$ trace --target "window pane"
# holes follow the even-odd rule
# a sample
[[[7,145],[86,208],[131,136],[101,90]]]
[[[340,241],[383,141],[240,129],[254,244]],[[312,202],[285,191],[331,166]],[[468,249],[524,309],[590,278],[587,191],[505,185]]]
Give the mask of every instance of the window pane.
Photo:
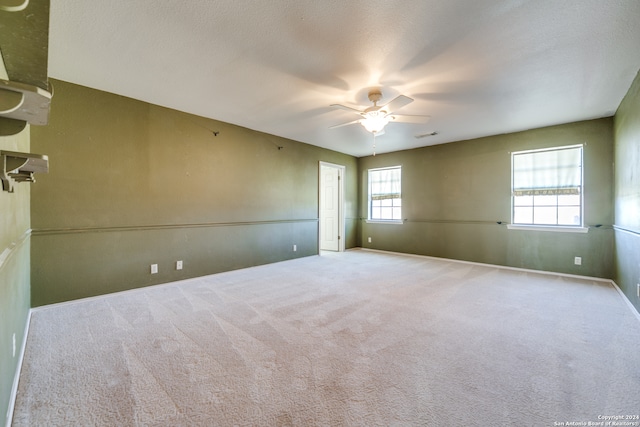
[[[392,219],[393,211],[393,209],[389,207],[382,207],[381,210],[380,218],[383,219]]]
[[[533,204],[533,196],[514,196],[514,206],[532,206]]]
[[[380,219],[381,217],[381,209],[379,208],[372,208],[372,212],[371,215],[372,219]]]
[[[561,195],[559,196],[558,197],[558,205],[570,205],[579,206],[580,204],[580,195]]]
[[[514,207],[514,217],[513,222],[517,224],[533,224],[533,207]]]
[[[545,225],[557,225],[557,207],[553,206],[554,207],[534,207],[534,224]]]
[[[397,207],[394,207],[393,210],[393,219],[399,220],[400,218],[401,220],[401,208]]]
[[[534,202],[535,206],[556,206],[557,204],[557,196],[553,195],[551,196],[534,196]]]
[[[393,204],[393,203],[392,199],[385,199],[381,200],[381,206],[388,207],[392,206]]]
[[[567,207],[558,207],[558,225],[581,225],[580,216],[580,206],[569,206]]]

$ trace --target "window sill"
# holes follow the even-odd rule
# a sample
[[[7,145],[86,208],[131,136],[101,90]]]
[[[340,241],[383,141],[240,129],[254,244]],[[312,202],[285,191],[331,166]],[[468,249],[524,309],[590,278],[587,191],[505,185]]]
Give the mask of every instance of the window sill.
[[[528,225],[523,225],[507,224],[507,228],[511,230],[541,231],[559,232],[578,233],[587,233],[589,228],[585,227],[558,226],[550,226]]]
[[[404,221],[402,220],[374,220],[368,219],[367,218],[366,223],[383,224],[391,224],[400,225],[404,223]]]

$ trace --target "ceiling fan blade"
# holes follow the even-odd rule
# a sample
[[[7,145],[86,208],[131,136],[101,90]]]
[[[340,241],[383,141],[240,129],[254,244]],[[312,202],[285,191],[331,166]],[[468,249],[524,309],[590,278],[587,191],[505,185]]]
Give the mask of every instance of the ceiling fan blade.
[[[331,129],[336,128],[353,124],[359,123],[360,122],[359,118],[358,120],[356,120],[340,124],[331,126],[328,128]]]
[[[331,104],[330,107],[332,107],[355,113],[359,115],[363,115],[364,114],[362,111],[355,108],[339,104]]]
[[[403,95],[399,95],[383,107],[386,111],[390,114],[396,111],[414,101],[413,99]]]
[[[390,114],[391,119],[390,122],[407,123],[426,123],[430,120],[431,116],[425,115],[402,115]]]

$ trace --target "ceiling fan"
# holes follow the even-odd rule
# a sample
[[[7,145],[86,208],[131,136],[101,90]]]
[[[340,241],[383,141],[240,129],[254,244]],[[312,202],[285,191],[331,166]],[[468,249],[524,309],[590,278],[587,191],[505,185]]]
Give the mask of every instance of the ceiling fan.
[[[430,117],[426,115],[401,115],[395,114],[396,111],[412,102],[413,99],[403,95],[399,95],[388,103],[382,106],[376,105],[382,97],[381,89],[371,89],[368,94],[368,98],[374,105],[362,110],[339,104],[331,104],[330,106],[359,114],[360,118],[346,123],[331,126],[330,129],[358,123],[375,136],[384,134],[384,128],[389,122],[412,123],[426,123]]]

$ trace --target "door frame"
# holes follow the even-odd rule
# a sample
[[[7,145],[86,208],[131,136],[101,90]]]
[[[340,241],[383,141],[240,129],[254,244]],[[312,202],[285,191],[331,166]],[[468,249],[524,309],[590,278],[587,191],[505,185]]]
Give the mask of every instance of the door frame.
[[[322,197],[321,197],[323,189],[322,180],[322,167],[326,167],[338,169],[339,174],[338,195],[338,208],[339,212],[338,217],[339,220],[338,227],[339,238],[338,243],[338,252],[342,252],[345,251],[345,223],[344,200],[344,179],[346,171],[346,166],[322,161],[320,160],[318,170],[318,251],[319,254],[321,250],[322,222],[321,214],[322,212]]]

